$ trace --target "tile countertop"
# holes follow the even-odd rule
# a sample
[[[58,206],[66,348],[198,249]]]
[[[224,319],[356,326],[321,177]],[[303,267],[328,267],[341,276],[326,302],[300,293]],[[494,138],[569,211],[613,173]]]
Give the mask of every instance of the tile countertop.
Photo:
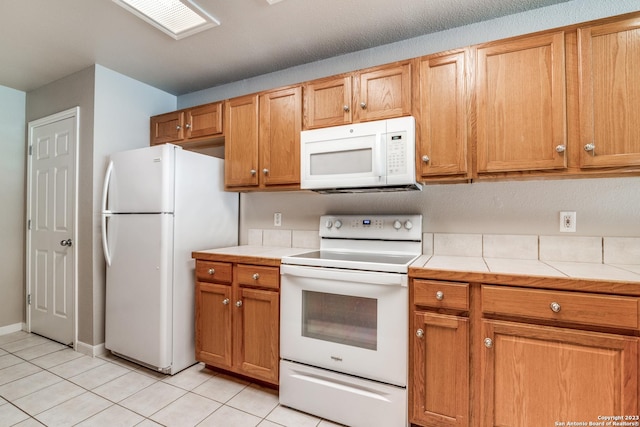
[[[468,256],[422,255],[410,266],[410,276],[428,279],[475,282],[494,284],[502,284],[599,292],[627,294],[640,296],[640,265],[607,264],[591,262],[545,261],[531,259],[517,259]]]
[[[196,259],[229,262],[251,263],[266,265],[280,265],[280,261],[282,257],[311,251],[312,249],[306,248],[263,246],[251,245],[238,246],[194,251],[191,256]]]

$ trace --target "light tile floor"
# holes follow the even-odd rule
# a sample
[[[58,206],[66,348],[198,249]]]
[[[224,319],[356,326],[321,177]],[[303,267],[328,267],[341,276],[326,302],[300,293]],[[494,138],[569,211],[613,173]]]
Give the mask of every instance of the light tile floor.
[[[279,405],[276,391],[207,369],[203,364],[197,364],[173,376],[163,375],[111,355],[92,358],[78,353],[67,347],[36,335],[23,332],[18,332],[0,336],[0,427],[17,426],[25,427],[38,426],[113,426],[246,427],[330,427],[339,425]]]

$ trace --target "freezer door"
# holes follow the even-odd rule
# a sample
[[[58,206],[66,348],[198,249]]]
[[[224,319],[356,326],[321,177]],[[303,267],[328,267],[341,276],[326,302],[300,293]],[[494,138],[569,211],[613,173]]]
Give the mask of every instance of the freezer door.
[[[171,329],[173,289],[171,281],[173,276],[173,214],[124,214],[110,216],[108,220],[108,242],[112,263],[107,269],[105,345],[107,349],[139,362],[163,370],[172,364],[172,334]]]
[[[113,213],[151,213],[174,212],[174,191],[175,151],[181,148],[167,144],[116,153],[111,156],[109,170],[105,179],[104,189],[107,197],[106,201],[107,211]]]

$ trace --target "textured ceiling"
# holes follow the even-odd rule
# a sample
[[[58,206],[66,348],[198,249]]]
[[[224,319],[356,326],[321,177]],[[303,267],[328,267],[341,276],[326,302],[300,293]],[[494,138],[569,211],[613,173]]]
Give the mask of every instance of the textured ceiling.
[[[351,52],[511,14],[563,2],[568,0],[285,0],[271,6],[264,0],[195,0],[199,5],[222,22],[220,26],[178,41],[174,40],[109,0],[0,0],[0,85],[10,87],[27,92],[96,63],[173,94],[179,95]]]

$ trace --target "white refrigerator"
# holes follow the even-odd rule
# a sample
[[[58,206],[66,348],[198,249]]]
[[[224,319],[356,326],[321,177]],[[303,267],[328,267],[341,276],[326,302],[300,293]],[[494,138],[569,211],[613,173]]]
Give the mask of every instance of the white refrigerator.
[[[223,191],[224,160],[184,150],[174,145],[166,144],[121,152],[111,155],[104,182],[102,202],[102,225],[103,247],[106,263],[106,306],[105,347],[116,355],[164,373],[172,375],[195,363],[194,334],[194,261],[191,257],[191,251],[238,245],[238,216],[239,194]]]

